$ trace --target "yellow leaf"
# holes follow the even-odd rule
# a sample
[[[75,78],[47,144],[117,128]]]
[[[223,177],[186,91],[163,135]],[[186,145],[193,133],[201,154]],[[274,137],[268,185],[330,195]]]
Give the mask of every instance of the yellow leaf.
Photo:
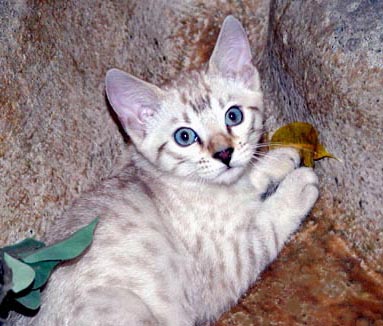
[[[273,135],[270,141],[270,149],[281,147],[292,147],[298,149],[304,166],[313,167],[314,165],[314,160],[318,160],[325,157],[336,158],[327,151],[323,145],[319,143],[318,134],[315,128],[311,124],[304,122],[293,122],[278,129]]]

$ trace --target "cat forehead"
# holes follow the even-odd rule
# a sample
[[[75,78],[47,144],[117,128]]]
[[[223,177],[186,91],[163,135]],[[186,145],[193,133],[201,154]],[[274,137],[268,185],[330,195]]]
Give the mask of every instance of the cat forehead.
[[[187,105],[191,103],[200,102],[201,106],[206,106],[212,94],[212,90],[208,76],[202,72],[194,71],[186,74],[182,74],[177,80],[176,79],[169,90],[169,94],[171,99],[178,99],[182,104]]]
[[[236,100],[244,95],[244,91],[242,87],[216,76],[210,76],[203,72],[192,72],[184,76],[168,88],[167,102],[176,102],[190,110],[199,115],[209,114],[208,113],[212,107],[224,109],[232,101]]]

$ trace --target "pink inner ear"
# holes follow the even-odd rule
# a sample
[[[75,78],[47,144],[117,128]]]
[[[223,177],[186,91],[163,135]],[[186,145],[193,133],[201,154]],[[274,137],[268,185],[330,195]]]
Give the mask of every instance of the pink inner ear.
[[[138,119],[139,123],[144,124],[148,119],[154,115],[154,110],[150,108],[143,108],[138,114]]]
[[[231,16],[228,16],[224,22],[214,50],[210,60],[209,66],[214,70],[216,69],[224,75],[228,77],[237,74],[242,71],[244,67],[250,64],[252,59],[249,42],[248,42],[246,34],[242,26],[238,20]]]
[[[159,97],[162,92],[159,88],[143,81],[117,69],[112,69],[108,71],[106,78],[106,91],[109,101],[122,123],[125,130],[129,132],[133,131],[138,135],[144,134],[145,123],[149,117],[153,116],[156,110],[159,106]]]

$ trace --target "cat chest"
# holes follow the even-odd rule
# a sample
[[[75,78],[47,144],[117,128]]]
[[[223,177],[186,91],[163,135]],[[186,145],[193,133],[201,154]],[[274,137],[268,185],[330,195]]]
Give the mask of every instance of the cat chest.
[[[219,189],[209,193],[198,191],[193,192],[183,191],[173,192],[162,197],[160,208],[162,219],[190,252],[209,251],[217,252],[215,248],[219,243],[235,237],[242,232],[246,232],[251,220],[255,218],[259,204],[255,195],[248,191],[234,191],[228,192]]]
[[[170,217],[173,222],[184,223],[184,226],[193,225],[201,227],[219,223],[232,223],[236,220],[239,221],[245,216],[250,214],[256,210],[258,206],[256,195],[252,194],[247,191],[210,191],[212,192],[196,191],[195,189],[185,190],[181,190],[170,193],[163,197],[160,204],[161,210],[166,216]]]

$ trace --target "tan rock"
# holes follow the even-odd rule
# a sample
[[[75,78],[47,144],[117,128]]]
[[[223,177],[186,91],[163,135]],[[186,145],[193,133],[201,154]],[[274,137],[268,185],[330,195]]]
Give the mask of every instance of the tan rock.
[[[317,170],[322,177],[322,197],[327,198],[324,205],[336,208],[339,213],[333,216],[323,216],[335,222],[337,229],[371,266],[378,271],[383,272],[383,197],[382,193],[383,175],[383,107],[383,5],[382,1],[351,1],[347,0],[327,1],[282,0],[271,3],[268,49],[264,64],[269,68],[264,76],[267,81],[267,97],[270,111],[277,113],[277,122],[270,120],[269,125],[275,126],[287,122],[300,120],[312,123],[320,133],[322,142],[328,150],[343,161],[325,160],[317,163]]]
[[[382,309],[377,303],[382,297],[381,289],[376,286],[379,274],[368,270],[370,266],[378,272],[383,272],[382,162],[383,98],[382,44],[383,40],[382,2],[374,0],[339,1],[272,0],[268,36],[269,0],[226,2],[196,0],[192,1],[66,1],[38,2],[22,0],[0,2],[0,245],[14,242],[32,234],[41,239],[50,225],[79,194],[90,189],[113,170],[125,158],[126,144],[107,106],[104,95],[104,76],[108,68],[116,67],[158,84],[170,79],[180,71],[198,67],[206,61],[210,54],[223,19],[230,12],[243,22],[254,50],[255,60],[260,66],[265,87],[267,111],[277,115],[266,120],[271,130],[288,121],[301,120],[314,124],[320,133],[322,143],[345,163],[329,160],[319,162],[316,167],[322,178],[322,197],[311,219],[281,255],[276,264],[262,276],[263,280],[240,305],[220,321],[219,325],[255,325],[270,322],[292,324],[297,321],[321,325],[342,319],[343,325],[353,325],[373,317],[376,325],[382,318]],[[359,257],[349,250],[347,246],[355,246]],[[369,265],[358,265],[361,256]],[[335,300],[329,301],[327,293],[333,293]],[[339,243],[345,245],[336,253]],[[369,296],[362,294],[373,289]],[[328,310],[329,303],[336,310]]]
[[[34,235],[41,239],[49,226],[80,193],[89,189],[112,171],[118,160],[123,160],[125,144],[115,122],[107,108],[104,93],[104,77],[108,68],[117,67],[155,83],[161,83],[176,75],[180,70],[198,67],[207,59],[214,44],[223,18],[231,12],[246,24],[259,60],[265,45],[268,13],[268,0],[246,1],[242,3],[222,4],[215,1],[75,1],[32,2],[23,1],[0,2],[0,61],[1,95],[0,128],[0,244],[12,243],[27,236]]]

